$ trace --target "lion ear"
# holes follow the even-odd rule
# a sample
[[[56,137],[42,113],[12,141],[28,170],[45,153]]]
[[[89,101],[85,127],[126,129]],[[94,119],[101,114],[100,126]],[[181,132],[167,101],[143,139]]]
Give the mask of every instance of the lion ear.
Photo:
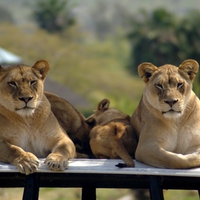
[[[110,104],[110,101],[108,99],[104,99],[100,102],[99,103],[97,107],[97,110],[103,110],[104,111],[108,109]]]
[[[145,83],[146,83],[150,80],[149,79],[152,75],[158,68],[151,63],[147,62],[145,62],[141,64],[138,66],[138,73],[141,78],[142,78]]]
[[[190,80],[192,80],[193,81],[195,77],[198,72],[199,66],[198,62],[192,59],[188,59],[184,61],[183,61],[181,65],[180,64],[179,69],[183,71],[183,72],[187,74],[188,77],[189,75]]]
[[[39,71],[39,72],[42,76],[42,79],[46,79],[45,78],[50,68],[49,63],[47,61],[43,60],[40,60],[38,61],[34,64],[32,68],[33,68]]]
[[[89,117],[84,121],[89,125],[89,127],[93,128],[96,124],[96,121],[94,117],[93,116],[91,116]]]

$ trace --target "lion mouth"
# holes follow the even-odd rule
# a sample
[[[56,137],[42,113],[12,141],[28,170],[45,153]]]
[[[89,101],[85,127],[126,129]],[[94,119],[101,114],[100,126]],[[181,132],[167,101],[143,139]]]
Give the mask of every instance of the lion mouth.
[[[17,114],[21,115],[22,117],[29,116],[33,115],[35,111],[35,108],[30,107],[26,106],[25,106],[21,108],[16,108],[15,110]]]
[[[179,113],[180,115],[181,111],[176,111],[172,109],[171,109],[167,111],[163,111],[162,114],[171,113]]]
[[[21,108],[17,108],[15,109],[16,111],[23,110],[32,110],[36,109],[31,107],[25,106]]]

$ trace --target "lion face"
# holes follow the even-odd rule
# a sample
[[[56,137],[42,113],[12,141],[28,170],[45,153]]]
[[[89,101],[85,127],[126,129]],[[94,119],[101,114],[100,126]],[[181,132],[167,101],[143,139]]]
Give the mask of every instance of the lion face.
[[[198,71],[198,65],[195,61],[191,60],[187,60],[178,67],[169,64],[162,66],[158,68],[150,63],[144,63],[139,66],[138,70],[139,74],[143,79],[146,84],[146,86],[143,94],[144,100],[148,103],[165,117],[168,118],[176,118],[182,115],[184,111],[192,93],[192,83],[194,79],[195,75]]]
[[[48,63],[44,61],[39,61],[32,67],[22,65],[14,66],[6,68],[0,68],[0,104],[9,110],[18,114],[22,116],[29,116],[33,114],[35,110],[39,105],[42,99],[43,89],[43,82],[49,67]]]

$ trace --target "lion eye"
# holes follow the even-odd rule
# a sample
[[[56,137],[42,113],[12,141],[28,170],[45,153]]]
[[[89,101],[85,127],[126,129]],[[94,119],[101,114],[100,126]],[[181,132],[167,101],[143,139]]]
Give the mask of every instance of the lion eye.
[[[32,86],[36,84],[36,80],[32,80],[30,83],[31,86],[32,84]]]
[[[155,84],[155,85],[159,90],[163,90],[163,86],[160,84]]]
[[[11,81],[7,83],[12,87],[15,87],[16,89],[17,86],[15,82],[14,81]]]
[[[179,89],[182,87],[183,87],[184,84],[182,83],[178,83],[177,86],[178,90]]]

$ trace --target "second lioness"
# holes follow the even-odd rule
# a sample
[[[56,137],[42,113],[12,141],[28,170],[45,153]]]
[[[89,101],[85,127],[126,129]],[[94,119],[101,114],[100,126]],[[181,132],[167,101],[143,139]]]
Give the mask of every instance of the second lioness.
[[[77,155],[77,157],[87,157],[91,156],[91,151],[89,145],[89,134],[91,127],[87,124],[84,116],[72,105],[66,100],[60,97],[55,94],[48,92],[45,91],[44,93],[51,105],[51,109],[53,113],[57,119],[60,124],[74,143],[76,147]]]

